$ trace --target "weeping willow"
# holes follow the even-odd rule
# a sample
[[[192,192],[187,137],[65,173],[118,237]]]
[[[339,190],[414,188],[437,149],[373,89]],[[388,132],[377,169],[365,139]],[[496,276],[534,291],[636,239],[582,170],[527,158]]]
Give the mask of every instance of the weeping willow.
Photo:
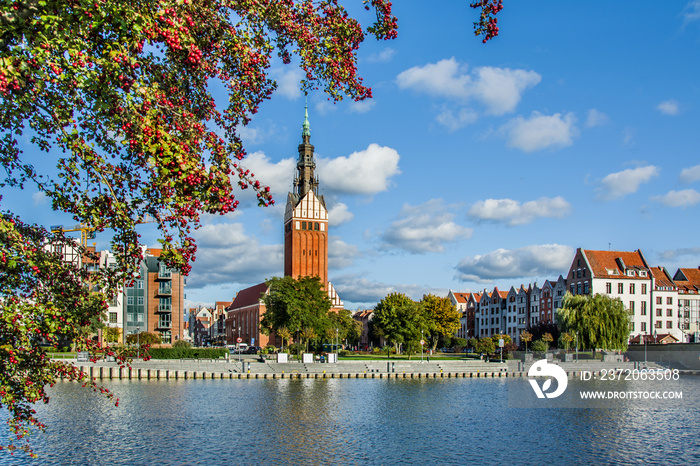
[[[627,348],[631,315],[619,299],[600,294],[591,295],[572,295],[567,293],[563,299],[561,308],[558,312],[557,320],[562,333],[567,332],[577,335],[578,343],[583,349],[626,350]]]

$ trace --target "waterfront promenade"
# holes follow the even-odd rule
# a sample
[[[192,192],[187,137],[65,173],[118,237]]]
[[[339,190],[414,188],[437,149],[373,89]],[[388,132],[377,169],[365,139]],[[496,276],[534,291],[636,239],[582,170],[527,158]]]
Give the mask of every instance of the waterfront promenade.
[[[305,363],[297,362],[279,363],[268,360],[264,362],[257,358],[249,358],[226,360],[162,360],[134,361],[130,368],[121,368],[113,362],[101,362],[95,363],[71,361],[95,379],[134,379],[138,380],[199,379],[337,378],[424,378],[457,377],[473,378],[486,377],[525,377],[529,366],[517,361],[489,362],[474,360],[435,360],[429,361],[395,359],[377,360],[342,360],[336,363]],[[630,370],[642,368],[643,363],[625,362],[605,362],[582,360],[581,361],[556,363],[571,377],[579,376],[582,371],[597,372],[614,369]],[[652,362],[643,367],[655,367]]]

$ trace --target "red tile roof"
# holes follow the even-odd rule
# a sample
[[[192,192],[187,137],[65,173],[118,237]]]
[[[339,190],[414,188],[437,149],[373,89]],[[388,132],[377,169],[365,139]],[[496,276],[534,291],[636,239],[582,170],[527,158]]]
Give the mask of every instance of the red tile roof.
[[[650,270],[640,250],[632,252],[616,251],[604,251],[582,250],[592,270],[593,277],[598,278],[635,278],[648,279],[648,277],[641,277],[636,274],[632,277],[627,276],[625,269],[644,270]]]
[[[692,293],[696,294],[700,292],[700,268],[695,269],[691,268],[679,268],[674,277],[675,283],[679,289],[679,292],[687,294]]]
[[[470,293],[453,292],[453,294],[458,303],[466,303],[468,302],[468,298]]]
[[[268,291],[268,287],[266,283],[262,283],[257,285],[256,285],[240,291],[237,295],[234,300],[226,309],[226,311],[245,307],[258,304],[262,295]]]
[[[656,267],[652,267],[651,270],[653,276],[655,280],[655,289],[675,289],[675,285],[670,275],[664,267],[658,266]]]

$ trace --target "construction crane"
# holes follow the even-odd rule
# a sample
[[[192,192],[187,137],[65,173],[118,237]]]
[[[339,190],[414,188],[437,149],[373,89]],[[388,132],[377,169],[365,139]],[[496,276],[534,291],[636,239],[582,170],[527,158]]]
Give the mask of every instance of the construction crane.
[[[81,237],[80,244],[85,248],[87,248],[88,240],[96,238],[95,228],[82,223],[69,227],[65,227],[62,225],[55,225],[50,227],[50,230],[55,233],[58,232],[64,232],[62,233],[81,231]],[[135,223],[139,224],[154,223],[158,220],[147,214]]]

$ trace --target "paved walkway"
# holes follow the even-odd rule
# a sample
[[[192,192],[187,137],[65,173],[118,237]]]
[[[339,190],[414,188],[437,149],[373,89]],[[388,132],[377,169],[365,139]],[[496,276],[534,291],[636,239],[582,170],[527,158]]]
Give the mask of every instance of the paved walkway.
[[[529,367],[517,361],[497,362],[486,362],[475,360],[435,360],[429,361],[395,359],[362,361],[350,360],[342,360],[337,363],[303,363],[297,362],[279,363],[272,361],[261,361],[258,357],[249,357],[227,360],[164,360],[134,361],[130,368],[121,368],[113,362],[86,363],[82,362],[72,362],[94,377],[101,379],[187,379],[210,378],[374,378],[459,377],[525,377]],[[598,372],[602,370],[642,368],[640,364],[631,362],[608,363],[581,360],[576,362],[557,363],[571,376],[577,376],[582,371]]]

